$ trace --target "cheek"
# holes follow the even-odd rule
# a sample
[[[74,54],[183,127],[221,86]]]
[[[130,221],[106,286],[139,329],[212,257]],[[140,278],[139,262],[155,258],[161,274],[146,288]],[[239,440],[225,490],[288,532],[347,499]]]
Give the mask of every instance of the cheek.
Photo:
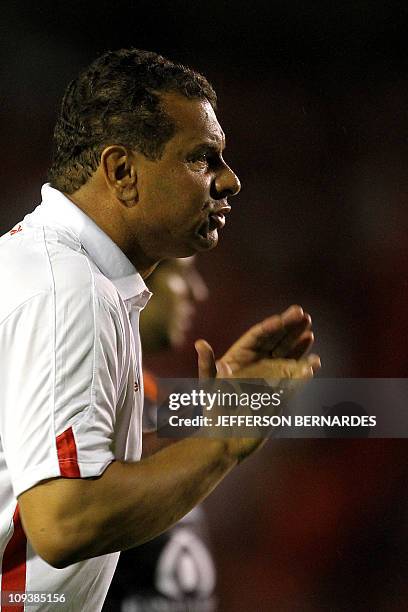
[[[156,182],[150,186],[149,201],[153,209],[155,210],[154,215],[167,225],[174,226],[178,226],[181,231],[186,224],[197,221],[200,217],[210,198],[210,191],[211,181],[207,175],[196,173],[186,170],[182,172],[176,171],[168,173],[164,176],[158,176]]]
[[[177,191],[178,201],[183,204],[186,211],[194,212],[194,211],[198,213],[202,211],[208,203],[210,196],[210,189],[211,183],[206,176],[195,175],[194,177],[189,176],[179,183]]]

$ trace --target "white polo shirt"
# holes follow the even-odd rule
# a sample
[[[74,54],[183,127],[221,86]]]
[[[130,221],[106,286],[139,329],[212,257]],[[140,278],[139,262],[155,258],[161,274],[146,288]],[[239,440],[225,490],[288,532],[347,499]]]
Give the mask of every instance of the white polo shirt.
[[[18,495],[43,480],[56,477],[81,478],[99,476],[113,460],[138,461],[141,454],[142,412],[143,396],[138,318],[150,295],[140,275],[116,244],[87,216],[59,191],[45,185],[42,190],[42,204],[0,239],[0,536],[1,584],[3,595],[2,612],[67,610],[95,612],[101,608],[117,563],[118,553],[101,556],[60,569],[53,568],[36,555],[26,538],[21,525],[17,500]],[[9,607],[3,602],[8,591],[27,593],[30,602],[33,590],[47,595],[47,602]],[[65,604],[56,604],[48,600],[54,594],[64,595]]]

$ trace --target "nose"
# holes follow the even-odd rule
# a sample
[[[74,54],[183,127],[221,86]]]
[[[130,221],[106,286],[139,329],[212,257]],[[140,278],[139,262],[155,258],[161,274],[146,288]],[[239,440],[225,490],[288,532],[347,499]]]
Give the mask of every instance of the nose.
[[[241,188],[241,184],[238,176],[234,172],[228,165],[224,163],[223,167],[217,175],[215,179],[215,183],[216,199],[220,199],[236,195],[238,194]]]

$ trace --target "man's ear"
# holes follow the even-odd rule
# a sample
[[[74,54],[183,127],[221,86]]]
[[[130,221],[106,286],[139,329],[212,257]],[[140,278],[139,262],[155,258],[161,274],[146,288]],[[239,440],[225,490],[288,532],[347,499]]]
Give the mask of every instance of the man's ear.
[[[107,185],[110,191],[127,207],[133,207],[138,201],[137,176],[134,155],[125,147],[121,145],[111,145],[103,150],[101,157],[101,168]]]

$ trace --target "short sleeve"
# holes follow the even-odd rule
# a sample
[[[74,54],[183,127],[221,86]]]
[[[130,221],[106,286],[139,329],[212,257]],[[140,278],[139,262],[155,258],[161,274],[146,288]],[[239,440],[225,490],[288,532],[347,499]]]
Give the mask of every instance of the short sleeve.
[[[62,281],[56,293],[44,292],[33,297],[14,311],[0,327],[0,365],[1,377],[0,402],[0,434],[6,462],[16,497],[42,480],[55,477],[87,477],[100,475],[114,459],[114,435],[117,404],[124,378],[123,333],[120,317],[116,316],[113,306],[104,299],[96,296],[88,271],[83,278],[78,277],[72,287]]]

